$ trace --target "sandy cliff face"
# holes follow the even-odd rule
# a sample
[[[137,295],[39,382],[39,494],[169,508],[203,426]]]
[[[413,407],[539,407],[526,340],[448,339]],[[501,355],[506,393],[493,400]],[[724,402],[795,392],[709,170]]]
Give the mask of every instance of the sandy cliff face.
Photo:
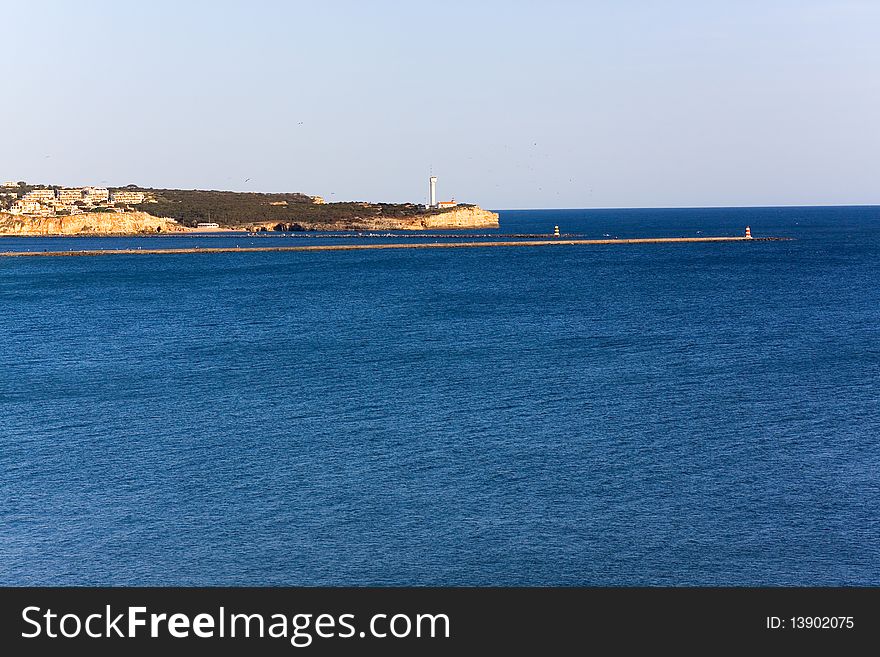
[[[132,212],[122,213],[109,212],[105,213],[86,213],[68,216],[45,217],[16,215],[0,213],[0,235],[36,236],[43,235],[100,235],[123,234],[151,234],[177,232],[185,232],[185,228],[167,219],[155,217],[143,212]]]
[[[62,235],[108,235],[174,233],[187,232],[188,229],[170,220],[156,217],[143,212],[118,213],[108,212],[104,213],[89,213],[67,216],[43,217],[0,213],[0,235],[37,236]],[[380,217],[358,217],[333,223],[298,222],[290,224],[279,224],[275,222],[257,222],[241,227],[252,230],[263,228],[267,230],[285,229],[290,230],[405,230],[498,228],[498,215],[475,206],[465,206],[434,213],[426,213],[404,218]]]
[[[461,228],[498,228],[499,214],[474,206],[455,208],[438,214],[430,215],[421,221],[423,228],[430,229]]]
[[[351,219],[332,223],[315,223],[304,221],[287,224],[279,224],[275,222],[256,222],[245,227],[252,230],[264,228],[268,230],[306,230],[311,231],[334,230],[390,230],[467,229],[498,228],[498,213],[490,212],[476,206],[467,206],[430,214],[422,214],[404,218],[383,217],[367,218],[355,217]]]

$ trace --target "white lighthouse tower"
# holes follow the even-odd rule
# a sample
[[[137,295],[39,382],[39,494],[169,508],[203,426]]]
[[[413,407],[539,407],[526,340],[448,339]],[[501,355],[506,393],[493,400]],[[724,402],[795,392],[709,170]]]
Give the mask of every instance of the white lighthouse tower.
[[[437,176],[430,176],[429,181],[429,208],[435,208],[437,205],[436,194],[436,190]]]

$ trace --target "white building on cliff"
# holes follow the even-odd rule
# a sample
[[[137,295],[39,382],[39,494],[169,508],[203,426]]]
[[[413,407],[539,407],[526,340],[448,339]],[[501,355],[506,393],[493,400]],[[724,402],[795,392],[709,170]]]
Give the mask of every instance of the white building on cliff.
[[[430,176],[429,181],[429,201],[425,208],[430,209],[445,209],[454,207],[459,204],[453,199],[449,201],[437,201],[436,186],[437,180],[437,176]]]

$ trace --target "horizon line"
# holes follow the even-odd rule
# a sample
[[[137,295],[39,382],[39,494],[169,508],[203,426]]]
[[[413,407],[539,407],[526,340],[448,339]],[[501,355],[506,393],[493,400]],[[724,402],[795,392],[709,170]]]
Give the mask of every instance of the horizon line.
[[[787,208],[835,208],[858,207],[873,207],[880,208],[880,203],[839,203],[837,204],[789,204],[767,205],[725,205],[687,206],[683,205],[661,206],[613,206],[591,207],[530,207],[508,208],[484,208],[496,212],[521,211],[536,211],[545,210],[549,211],[568,210],[600,211],[611,210],[679,210],[702,209],[764,209]]]
[[[485,207],[478,202],[462,201],[461,204],[474,205],[493,212],[555,210],[576,210],[595,211],[618,210],[669,210],[716,209],[829,208],[860,207],[880,207],[880,203],[801,203],[726,205],[667,205],[572,207],[512,207],[507,208]],[[295,194],[311,197],[317,196],[328,199],[320,194],[311,194],[301,191],[274,192],[270,191],[194,188],[151,187],[133,183],[122,185],[112,185],[104,183],[107,188],[121,189],[133,185],[139,189],[150,190],[225,192],[244,194],[288,195]],[[325,200],[325,204],[342,203],[398,204],[425,205],[422,201],[368,201],[363,199]],[[78,186],[58,185],[51,183],[22,181],[29,185],[47,187],[75,188]],[[87,185],[82,187],[95,186],[94,184]]]

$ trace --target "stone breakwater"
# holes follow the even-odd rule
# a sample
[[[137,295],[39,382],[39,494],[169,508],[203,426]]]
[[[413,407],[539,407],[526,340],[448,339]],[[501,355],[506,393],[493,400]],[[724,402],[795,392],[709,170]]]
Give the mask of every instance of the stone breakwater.
[[[184,227],[168,219],[155,217],[143,212],[129,212],[123,213],[105,212],[103,213],[85,213],[73,215],[43,217],[0,213],[0,235],[9,236],[93,235],[124,235],[174,233],[187,232]]]
[[[561,239],[506,241],[412,243],[314,245],[306,246],[249,247],[189,248],[151,249],[117,249],[66,251],[0,252],[0,257],[69,257],[84,256],[204,254],[278,252],[333,251],[352,251],[386,249],[478,248],[493,247],[528,247],[625,244],[652,244],[718,242],[763,242],[787,240],[790,238],[776,237],[748,238],[744,237],[705,237],[703,238],[643,238],[598,240],[582,239]]]

